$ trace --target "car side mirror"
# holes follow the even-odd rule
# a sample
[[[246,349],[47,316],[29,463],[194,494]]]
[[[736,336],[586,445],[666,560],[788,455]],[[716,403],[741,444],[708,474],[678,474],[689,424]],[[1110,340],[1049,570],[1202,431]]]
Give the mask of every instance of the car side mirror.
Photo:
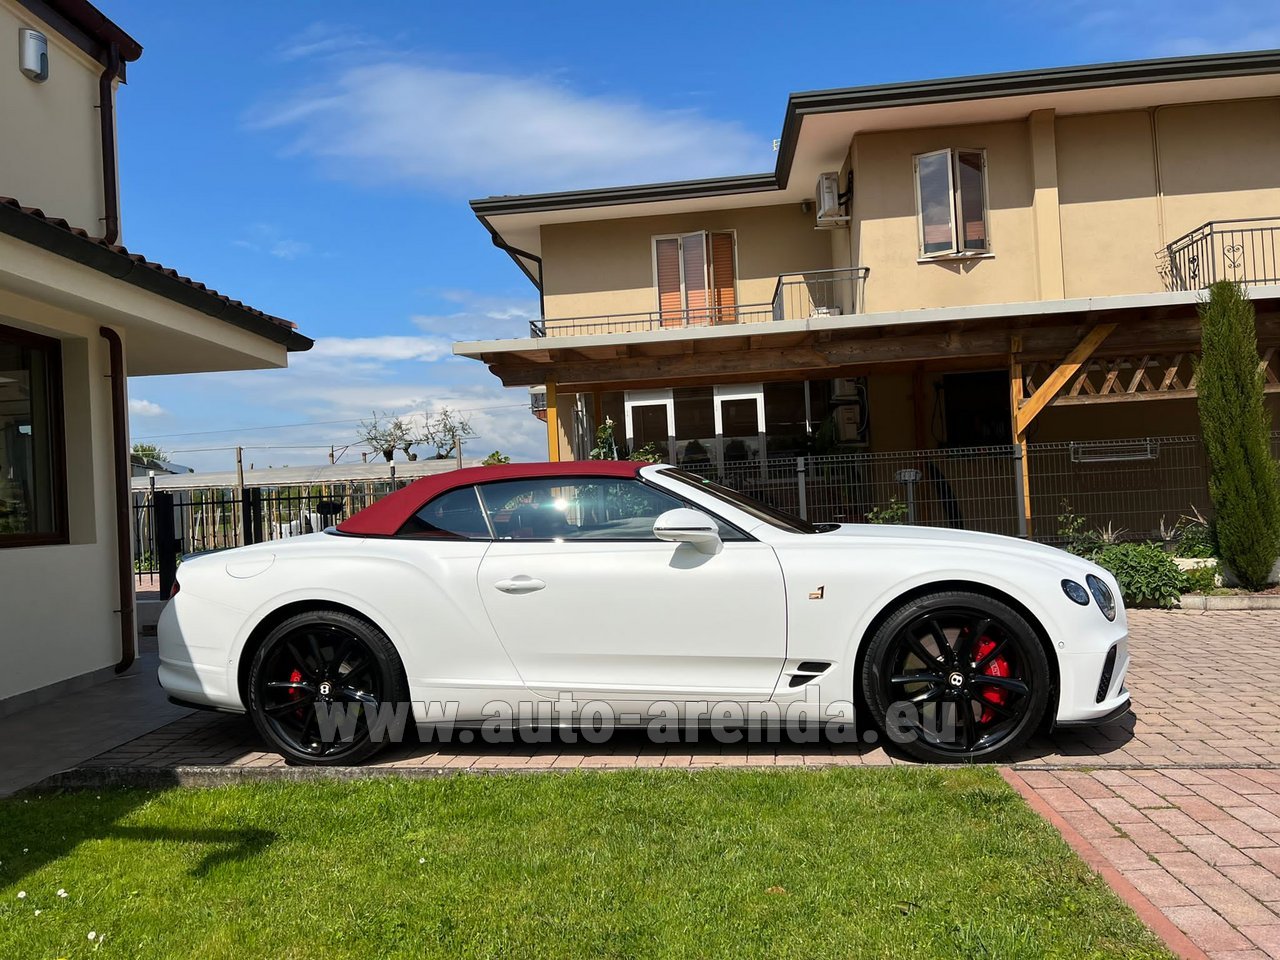
[[[676,508],[663,513],[655,520],[653,528],[654,535],[661,540],[680,543],[690,543],[701,552],[709,554],[717,554],[722,547],[718,524],[713,518],[700,511],[689,508]]]

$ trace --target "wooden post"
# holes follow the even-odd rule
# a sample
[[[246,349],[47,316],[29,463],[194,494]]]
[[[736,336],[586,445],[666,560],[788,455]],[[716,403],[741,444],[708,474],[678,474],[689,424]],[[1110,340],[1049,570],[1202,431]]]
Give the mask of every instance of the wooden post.
[[[559,425],[556,384],[554,380],[546,380],[546,420],[548,443],[548,460],[552,462],[560,461]]]
[[[1017,449],[1015,457],[1015,470],[1019,471],[1015,479],[1015,487],[1020,495],[1019,535],[1030,538],[1032,530],[1031,500],[1028,465],[1025,442],[1025,429],[1019,429],[1019,413],[1023,403],[1025,389],[1022,366],[1018,356],[1022,349],[1022,338],[1016,334],[1011,337],[1010,352],[1010,395],[1013,442]]]

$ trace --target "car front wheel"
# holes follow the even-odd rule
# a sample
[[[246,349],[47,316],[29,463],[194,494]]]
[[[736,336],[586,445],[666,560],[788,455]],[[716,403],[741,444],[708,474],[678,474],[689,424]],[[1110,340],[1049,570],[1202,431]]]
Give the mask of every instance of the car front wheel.
[[[1034,733],[1044,715],[1050,697],[1051,675],[1045,652],[1036,633],[1024,617],[1008,605],[981,594],[949,590],[920,597],[902,606],[881,625],[870,641],[862,672],[863,694],[875,722],[890,740],[918,759],[933,762],[990,761],[1019,747]]]
[[[337,611],[314,611],[295,615],[272,629],[254,655],[248,681],[248,711],[259,733],[291,763],[314,765],[346,765],[359,763],[375,755],[385,744],[383,737],[371,735],[369,718],[408,710],[409,693],[400,657],[386,635],[363,619]]]

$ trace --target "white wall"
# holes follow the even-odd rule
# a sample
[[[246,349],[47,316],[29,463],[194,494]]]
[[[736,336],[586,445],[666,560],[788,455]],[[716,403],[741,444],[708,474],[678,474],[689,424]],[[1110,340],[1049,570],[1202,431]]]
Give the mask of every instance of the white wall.
[[[115,664],[120,657],[112,464],[112,433],[108,352],[97,321],[43,305],[0,290],[0,323],[57,338],[62,342],[70,544],[53,546],[0,548],[0,659],[5,665],[0,674],[0,701]]]

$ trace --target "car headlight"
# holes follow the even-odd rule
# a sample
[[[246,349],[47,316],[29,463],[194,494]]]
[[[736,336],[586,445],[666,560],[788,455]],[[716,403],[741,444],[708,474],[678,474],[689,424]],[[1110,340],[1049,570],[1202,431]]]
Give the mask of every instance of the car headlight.
[[[1116,604],[1110,588],[1098,577],[1090,573],[1086,578],[1090,591],[1107,620],[1112,621],[1116,618]]]
[[[1073,580],[1065,579],[1060,582],[1065,595],[1074,602],[1085,607],[1089,602],[1089,595],[1084,586]]]

